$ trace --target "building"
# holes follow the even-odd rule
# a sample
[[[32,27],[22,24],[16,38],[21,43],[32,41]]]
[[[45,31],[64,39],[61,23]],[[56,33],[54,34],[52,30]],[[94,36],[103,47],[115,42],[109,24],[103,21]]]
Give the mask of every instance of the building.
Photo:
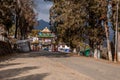
[[[41,49],[48,50],[53,50],[54,49],[55,39],[55,34],[50,31],[46,26],[41,32],[39,32],[38,36],[41,47]]]

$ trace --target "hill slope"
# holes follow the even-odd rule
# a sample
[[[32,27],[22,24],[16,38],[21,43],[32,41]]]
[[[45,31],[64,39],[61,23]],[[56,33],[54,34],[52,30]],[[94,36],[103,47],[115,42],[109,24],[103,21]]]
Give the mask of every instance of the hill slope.
[[[38,22],[38,26],[35,26],[34,29],[42,30],[43,29],[46,27],[48,27],[49,30],[50,26],[49,23],[43,20],[39,20]]]

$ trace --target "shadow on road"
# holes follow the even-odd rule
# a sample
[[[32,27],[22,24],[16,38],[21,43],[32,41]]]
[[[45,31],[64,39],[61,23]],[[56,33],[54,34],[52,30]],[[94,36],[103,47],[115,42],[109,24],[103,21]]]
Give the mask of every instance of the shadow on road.
[[[14,60],[18,58],[30,58],[43,57],[56,58],[63,58],[64,57],[65,58],[73,56],[69,53],[55,52],[50,52],[41,50],[41,51],[32,52],[22,53],[17,53],[10,55],[7,56],[7,55],[1,58],[0,56],[0,62],[10,61]],[[0,67],[4,66],[5,65],[1,65]]]
[[[39,69],[39,67],[33,66],[34,67],[29,66],[17,68],[17,67],[16,68],[12,66],[19,66],[22,64],[25,64],[23,63],[10,63],[8,62],[13,61],[19,58],[21,58],[21,60],[26,58],[38,58],[42,57],[57,58],[69,57],[71,56],[67,53],[54,52],[42,51],[38,51],[36,52],[19,53],[13,54],[10,56],[10,55],[2,57],[1,59],[0,57],[0,80],[43,80],[44,77],[50,74],[45,73],[41,74],[31,74],[28,76],[24,76],[17,78],[12,78],[17,76],[24,73],[30,70]]]
[[[50,75],[48,73],[44,73],[42,74],[38,74],[26,76],[17,78],[9,79],[7,80],[43,80],[46,76]]]
[[[34,52],[26,53],[22,53],[22,55],[21,56],[17,56],[21,58],[25,58],[38,57],[46,57],[53,58],[57,58],[70,57],[71,56],[70,53],[65,53],[59,52],[55,52],[41,51],[37,51],[39,52]]]
[[[4,68],[9,66],[20,65],[22,63],[10,63],[8,64],[0,64],[0,68]]]
[[[10,69],[0,70],[0,80],[5,80],[11,77],[14,77],[25,72],[31,70],[39,68],[35,66],[31,67],[27,67],[17,68]],[[19,79],[14,79],[17,80]]]

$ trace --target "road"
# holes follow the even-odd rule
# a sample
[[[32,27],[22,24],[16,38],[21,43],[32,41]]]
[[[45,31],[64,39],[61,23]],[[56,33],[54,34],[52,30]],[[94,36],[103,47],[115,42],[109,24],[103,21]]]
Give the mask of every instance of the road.
[[[101,60],[96,60],[92,58],[88,58],[75,56],[72,56],[68,54],[60,53],[52,53],[45,51],[39,51],[39,52],[21,53],[14,54],[7,57],[1,59],[0,66],[0,80],[119,80],[120,78],[120,64],[115,64],[107,61]]]

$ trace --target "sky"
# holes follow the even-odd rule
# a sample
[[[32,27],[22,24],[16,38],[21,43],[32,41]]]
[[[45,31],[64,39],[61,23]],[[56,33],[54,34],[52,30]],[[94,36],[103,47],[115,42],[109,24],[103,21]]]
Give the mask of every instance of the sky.
[[[49,22],[50,21],[49,18],[49,10],[52,6],[52,2],[47,1],[46,3],[44,0],[34,0],[35,6],[35,13],[36,11],[38,15],[37,16],[38,21],[39,20],[43,19],[45,21]]]

